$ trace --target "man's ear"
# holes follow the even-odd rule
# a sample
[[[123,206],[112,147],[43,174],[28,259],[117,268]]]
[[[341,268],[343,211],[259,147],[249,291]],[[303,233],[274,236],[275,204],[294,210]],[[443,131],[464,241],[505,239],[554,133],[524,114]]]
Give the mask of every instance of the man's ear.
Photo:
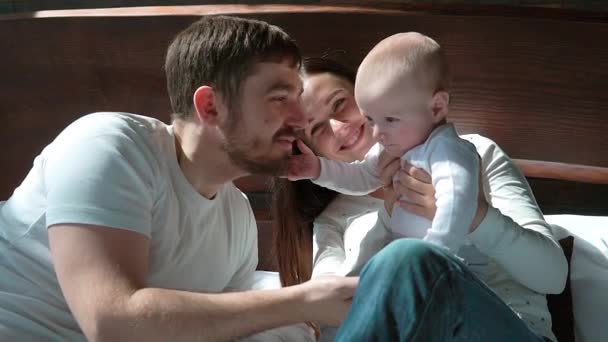
[[[434,123],[438,123],[442,121],[446,118],[449,111],[449,106],[450,94],[445,91],[437,91],[433,96],[431,106],[432,114]]]
[[[218,99],[217,94],[213,88],[209,86],[202,86],[197,88],[193,96],[193,100],[194,108],[196,116],[201,122],[205,122],[206,124],[214,126],[218,124],[218,116],[217,103]]]

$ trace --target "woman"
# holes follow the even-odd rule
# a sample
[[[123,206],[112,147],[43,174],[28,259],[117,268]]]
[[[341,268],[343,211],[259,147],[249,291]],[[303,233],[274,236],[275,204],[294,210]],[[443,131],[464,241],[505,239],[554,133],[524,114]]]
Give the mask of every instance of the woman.
[[[537,341],[545,339],[555,341],[544,294],[561,292],[565,284],[567,262],[537,206],[527,183],[512,162],[494,142],[477,135],[462,136],[475,145],[482,160],[483,191],[477,217],[471,228],[468,246],[459,252],[460,260],[442,250],[418,240],[404,239],[387,244],[393,239],[386,223],[395,198],[394,192],[408,196],[413,203],[398,203],[406,209],[431,219],[435,213],[433,191],[427,175],[410,167],[400,170],[392,189],[388,189],[386,203],[378,198],[381,194],[357,197],[340,195],[306,181],[290,182],[277,180],[274,203],[277,226],[275,240],[282,284],[286,286],[300,283],[320,274],[356,275],[363,269],[353,305],[338,334],[338,340],[396,340]],[[361,160],[374,143],[370,128],[356,106],[353,95],[354,73],[338,63],[323,59],[310,59],[305,62],[304,91],[302,98],[305,109],[315,116],[303,139],[319,156],[345,161]],[[383,172],[385,179],[391,179],[394,162],[387,159]]]

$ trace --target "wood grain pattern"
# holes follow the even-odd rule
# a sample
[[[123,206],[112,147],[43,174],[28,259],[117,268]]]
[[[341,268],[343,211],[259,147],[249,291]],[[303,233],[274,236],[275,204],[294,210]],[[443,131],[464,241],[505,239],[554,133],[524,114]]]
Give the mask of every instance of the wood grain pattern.
[[[520,17],[567,20],[604,21],[608,18],[608,13],[600,11],[584,11],[554,7],[548,8],[526,7],[520,6],[455,3],[429,3],[394,1],[368,1],[364,2],[348,0],[319,0],[317,4],[222,4],[167,6],[145,6],[102,8],[43,10],[5,15],[5,19],[64,17],[150,16],[230,14],[270,13],[283,12],[295,13],[300,12],[314,13],[335,11],[357,13],[386,13],[393,11],[423,14],[507,17]]]
[[[450,5],[412,6],[401,4],[374,5],[379,7],[362,6],[218,5],[41,12],[0,17],[0,113],[3,123],[0,127],[0,199],[6,198],[25,176],[35,156],[68,124],[84,114],[96,111],[125,111],[148,115],[167,121],[170,113],[162,67],[166,48],[172,37],[202,14],[233,14],[265,20],[282,27],[296,39],[305,55],[318,56],[330,50],[344,50],[342,60],[355,67],[371,47],[382,38],[399,31],[420,31],[433,37],[446,48],[454,76],[453,104],[450,116],[461,133],[478,133],[493,139],[513,158],[522,159],[517,163],[530,178],[536,198],[545,213],[608,214],[606,175],[608,164],[608,55],[608,14],[546,9],[512,9]],[[260,269],[277,270],[271,249],[272,223],[268,209],[269,197],[266,177],[252,176],[238,181],[237,185],[247,192],[252,200],[259,230]]]
[[[578,182],[583,183],[600,184],[604,184],[608,185],[608,168],[562,163],[539,161],[515,159],[514,162],[520,169],[525,176],[533,178],[539,178]]]
[[[162,67],[166,48],[173,35],[204,13],[237,13],[243,16],[263,19],[280,26],[296,38],[306,55],[320,55],[329,50],[345,50],[343,60],[355,66],[377,41],[392,33],[411,30],[421,31],[435,38],[447,49],[454,76],[453,103],[451,117],[461,133],[479,133],[493,139],[513,158],[608,167],[608,139],[604,138],[608,127],[608,45],[600,43],[602,38],[608,36],[608,20],[599,15],[582,22],[580,12],[541,10],[505,14],[484,10],[477,12],[461,6],[447,5],[430,8],[387,5],[381,8],[347,6],[217,5],[46,12],[37,12],[38,18],[25,15],[3,17],[0,21],[0,111],[4,123],[0,128],[0,144],[4,147],[0,157],[3,175],[0,185],[0,198],[6,198],[27,172],[35,155],[71,121],[89,112],[108,110],[135,112],[167,120],[170,112]]]

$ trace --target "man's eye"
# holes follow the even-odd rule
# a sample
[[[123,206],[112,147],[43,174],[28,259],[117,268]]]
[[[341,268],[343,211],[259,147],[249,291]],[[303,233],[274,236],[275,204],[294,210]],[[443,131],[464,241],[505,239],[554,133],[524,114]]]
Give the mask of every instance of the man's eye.
[[[287,100],[287,96],[275,96],[277,97],[273,97],[270,99],[274,102],[285,102]]]

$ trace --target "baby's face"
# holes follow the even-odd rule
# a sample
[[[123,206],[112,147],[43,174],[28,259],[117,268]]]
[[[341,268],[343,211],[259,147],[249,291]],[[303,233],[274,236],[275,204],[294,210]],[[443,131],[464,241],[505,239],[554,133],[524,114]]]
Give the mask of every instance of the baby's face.
[[[357,93],[357,102],[362,112],[372,124],[374,136],[390,155],[400,157],[412,148],[424,143],[436,124],[432,114],[432,103],[433,93],[425,88],[416,86],[415,82],[402,82],[387,86],[374,83],[369,90],[358,84]]]

